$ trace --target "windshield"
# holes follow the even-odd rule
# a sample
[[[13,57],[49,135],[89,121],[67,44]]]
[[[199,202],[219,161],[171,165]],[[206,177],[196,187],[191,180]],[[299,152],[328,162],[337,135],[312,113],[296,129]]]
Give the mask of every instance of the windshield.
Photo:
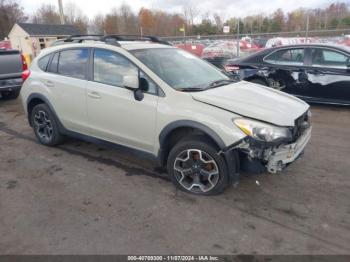
[[[167,49],[165,48],[156,48],[152,49],[134,50],[130,52],[149,68],[164,81],[174,89],[184,91],[199,91],[214,87],[213,84],[222,81],[227,82],[231,80],[228,77],[213,66],[193,55],[180,49],[172,48]]]

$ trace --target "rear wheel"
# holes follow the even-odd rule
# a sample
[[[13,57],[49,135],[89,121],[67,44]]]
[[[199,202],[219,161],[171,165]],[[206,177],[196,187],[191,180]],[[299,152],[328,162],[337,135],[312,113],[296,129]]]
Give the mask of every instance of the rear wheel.
[[[34,107],[31,114],[31,121],[35,134],[37,138],[40,143],[49,146],[54,146],[59,144],[63,142],[63,136],[59,132],[58,124],[54,115],[46,104],[39,104]]]
[[[181,190],[195,194],[202,195],[211,195],[221,193],[229,184],[228,174],[226,164],[223,158],[217,154],[217,151],[211,143],[201,138],[193,138],[181,141],[172,148],[169,155],[167,165],[168,172],[171,176],[173,183]]]

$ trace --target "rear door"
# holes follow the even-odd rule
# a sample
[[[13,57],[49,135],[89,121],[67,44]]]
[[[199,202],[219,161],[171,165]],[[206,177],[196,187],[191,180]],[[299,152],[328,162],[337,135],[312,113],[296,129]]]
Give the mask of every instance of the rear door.
[[[317,101],[331,103],[350,103],[350,80],[349,55],[344,52],[327,48],[319,47],[310,49],[309,67],[307,71],[307,75],[309,87],[309,96]]]
[[[42,75],[42,80],[48,92],[50,102],[51,102],[60,120],[65,127],[70,130],[85,134],[88,134],[88,122],[86,108],[86,94],[88,61],[90,49],[88,48],[75,48],[73,49],[67,49],[57,52],[52,55],[51,61],[47,69],[47,73]]]
[[[264,58],[264,62],[268,64],[271,72],[269,76],[277,82],[272,85],[281,90],[294,95],[303,96],[308,92],[307,85],[307,80],[305,62],[305,48],[301,47],[295,48],[284,48],[276,51],[269,55]]]

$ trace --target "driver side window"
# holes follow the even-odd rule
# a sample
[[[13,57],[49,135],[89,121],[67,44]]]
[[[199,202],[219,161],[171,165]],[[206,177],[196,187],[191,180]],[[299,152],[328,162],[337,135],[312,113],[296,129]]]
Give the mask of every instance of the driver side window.
[[[145,74],[140,70],[140,75],[138,68],[131,62],[126,58],[112,51],[100,49],[95,49],[94,53],[93,80],[105,84],[115,86],[123,87],[123,77],[126,75],[137,75],[139,74],[140,80],[140,87],[144,93],[154,94],[157,95],[157,85]],[[143,85],[143,81],[147,81],[148,85]]]
[[[320,67],[324,67],[335,68],[343,69],[347,68],[347,66],[349,62],[349,57],[341,53],[335,51],[324,49],[322,49],[316,48],[312,50],[312,66]]]
[[[126,58],[114,52],[107,50],[99,49],[95,49],[94,54],[94,69],[93,80],[104,84],[116,86],[123,86],[123,77],[127,75],[138,75],[138,68],[134,65]]]

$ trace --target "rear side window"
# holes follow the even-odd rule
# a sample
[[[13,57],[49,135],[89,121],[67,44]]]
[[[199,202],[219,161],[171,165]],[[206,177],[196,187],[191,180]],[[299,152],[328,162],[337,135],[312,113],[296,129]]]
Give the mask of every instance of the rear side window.
[[[49,72],[56,73],[57,73],[58,63],[59,53],[55,53],[51,62],[49,66],[47,71]]]
[[[65,76],[68,76],[81,79],[85,79],[86,71],[87,71],[88,55],[88,51],[87,47],[82,49],[76,49],[61,51],[60,54],[58,66],[58,73]]]
[[[298,49],[290,49],[277,51],[268,56],[264,59],[266,63],[267,62],[272,64],[285,65],[303,65],[304,61],[304,49],[300,48]]]
[[[313,49],[312,52],[312,65],[315,66],[327,67],[336,68],[346,68],[348,63],[349,63],[349,57],[341,53],[334,51],[325,49],[321,49],[317,48],[319,49]]]
[[[43,57],[40,60],[39,58],[38,65],[38,66],[41,70],[46,71],[49,60],[51,56],[51,54],[49,55],[47,55]]]

